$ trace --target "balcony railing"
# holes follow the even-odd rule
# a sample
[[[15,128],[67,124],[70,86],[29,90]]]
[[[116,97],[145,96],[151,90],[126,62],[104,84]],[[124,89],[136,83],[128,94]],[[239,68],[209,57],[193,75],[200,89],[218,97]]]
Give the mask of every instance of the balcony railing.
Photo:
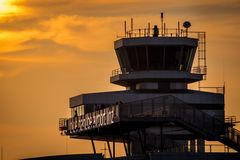
[[[195,66],[197,67],[192,67],[191,73],[196,74],[200,74],[205,75],[207,71],[207,67],[205,66],[199,66],[201,67]],[[119,68],[117,69],[112,70],[112,76],[118,76],[116,75],[127,74],[131,72],[127,72],[126,69],[127,68],[121,68],[123,69]],[[178,71],[181,72],[183,71]]]
[[[59,130],[64,131],[62,130],[67,130],[68,126],[68,119],[66,118],[60,118],[59,121]]]
[[[221,86],[223,87],[199,87],[199,90],[202,91],[208,92],[221,94],[225,94],[225,86]]]
[[[157,36],[162,37],[187,37],[198,38],[198,34],[204,33],[206,32],[192,31],[187,31],[186,29],[170,28],[165,28],[162,30],[160,29],[158,30],[162,32]],[[121,36],[116,36],[119,38],[132,38],[145,37],[149,37],[153,36],[154,32],[153,28],[137,28],[139,29],[134,29],[127,31],[126,31],[125,35]]]
[[[240,131],[239,131],[236,129],[232,127],[227,127],[229,128],[226,128],[225,134],[225,138],[226,138],[232,142],[233,142],[238,145],[239,148],[240,146]]]
[[[134,118],[149,117],[162,118],[166,118],[166,117],[175,119],[180,121],[189,127],[189,126],[200,132],[206,136],[215,136],[224,133],[223,124],[224,124],[224,120],[218,119],[202,111],[188,105],[183,102],[175,97],[171,96],[162,96],[160,97],[127,103],[122,105],[120,109],[122,118],[123,117]]]
[[[191,73],[197,74],[201,74],[206,75],[207,73],[207,67],[205,66],[195,66],[193,67],[192,68]]]
[[[235,126],[236,124],[237,122],[238,124],[236,117],[237,116],[225,116],[225,124],[231,126]]]
[[[123,71],[119,68],[117,69],[112,70],[112,76],[115,76],[120,75],[126,72],[121,72]]]

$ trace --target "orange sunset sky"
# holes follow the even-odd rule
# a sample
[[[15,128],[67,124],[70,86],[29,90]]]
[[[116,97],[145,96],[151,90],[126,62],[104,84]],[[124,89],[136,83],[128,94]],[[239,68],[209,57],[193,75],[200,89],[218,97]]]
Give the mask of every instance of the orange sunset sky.
[[[160,25],[160,12],[165,12],[165,21],[168,27],[177,27],[177,21],[183,22],[188,19],[192,24],[190,30],[207,31],[207,60],[208,72],[207,81],[203,82],[201,86],[221,86],[226,82],[226,104],[225,109],[227,115],[236,115],[240,119],[240,46],[240,0],[220,0],[216,1],[204,0],[199,1],[185,0],[123,0],[119,1],[99,0],[0,0],[0,122],[0,141],[4,154],[4,159],[10,160],[28,157],[59,154],[92,152],[91,143],[87,141],[71,140],[61,136],[58,130],[58,119],[62,117],[68,117],[70,111],[68,107],[69,97],[83,93],[125,89],[109,83],[110,71],[119,67],[113,48],[113,43],[117,35],[123,34],[123,21],[127,19],[129,27],[130,18],[134,17],[134,27],[147,27],[147,22]],[[98,143],[97,152],[102,152],[103,144]],[[191,87],[196,89],[197,84]]]

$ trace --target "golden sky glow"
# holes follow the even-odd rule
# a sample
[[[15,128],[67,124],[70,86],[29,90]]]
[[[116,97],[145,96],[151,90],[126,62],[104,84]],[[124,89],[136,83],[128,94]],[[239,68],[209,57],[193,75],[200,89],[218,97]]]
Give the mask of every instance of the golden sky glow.
[[[5,14],[14,13],[20,12],[20,9],[16,6],[13,5],[13,2],[16,2],[16,0],[0,0],[0,16],[4,16]]]
[[[8,12],[10,10],[11,6],[10,5],[10,1],[8,0],[0,0],[0,11],[3,12]]]
[[[60,135],[58,129],[58,118],[69,116],[68,98],[83,93],[123,89],[123,88],[109,84],[109,77],[113,69],[119,68],[113,48],[113,43],[117,35],[123,34],[123,21],[127,19],[129,28],[130,17],[134,17],[134,27],[145,27],[149,21],[152,25],[159,24],[159,14],[162,10],[165,14],[165,21],[168,27],[177,27],[177,21],[183,22],[188,19],[192,24],[191,30],[207,31],[207,59],[208,71],[207,80],[201,84],[205,86],[221,86],[226,81],[226,115],[236,115],[240,119],[239,99],[240,87],[240,56],[239,52],[240,48],[240,0],[221,0],[215,1],[203,0],[199,1],[185,0],[181,1],[177,0],[128,0],[119,1],[101,0],[91,0],[87,1],[79,0],[4,0],[0,0],[0,122],[0,146],[3,146],[5,159],[11,160],[34,156],[60,154],[66,154],[66,141],[69,145],[68,153],[77,153],[92,152],[91,143],[86,141],[68,140]],[[103,146],[99,144],[97,148],[98,153]]]

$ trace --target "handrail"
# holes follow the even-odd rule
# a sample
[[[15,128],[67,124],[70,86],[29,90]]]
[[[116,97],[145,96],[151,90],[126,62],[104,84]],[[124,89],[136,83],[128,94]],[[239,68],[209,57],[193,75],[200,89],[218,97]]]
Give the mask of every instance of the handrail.
[[[132,102],[127,103],[120,106],[121,115],[130,118],[152,117],[153,118],[173,118],[173,120],[178,120],[181,124],[191,128],[195,131],[202,134],[206,138],[214,139],[218,140],[223,143],[229,144],[231,142],[230,147],[239,151],[240,151],[240,132],[232,127],[224,127],[224,120],[221,120],[202,111],[198,109],[192,107],[186,104],[179,99],[173,96],[163,96],[159,97],[143,100]]]
[[[184,29],[172,28],[164,28],[163,31],[163,33],[161,33],[157,36],[162,37],[188,37],[197,38],[198,36],[198,34],[204,33],[206,32],[196,31],[188,31]],[[132,38],[145,37],[149,37],[153,36],[154,31],[153,28],[137,28],[139,29],[134,29],[127,31],[126,31],[125,35],[121,36],[116,36],[119,38]]]
[[[120,118],[144,118],[149,117],[158,119],[159,118],[170,118],[175,121],[186,127],[190,128],[207,139],[217,140],[225,144],[238,151],[240,151],[240,131],[232,127],[225,127],[225,123],[223,118],[222,120],[210,115],[205,112],[190,106],[181,100],[171,95],[164,96],[158,97],[121,104],[120,104],[119,108],[119,112]],[[59,121],[59,128],[62,132],[68,130],[68,120],[72,119],[60,118]]]
[[[236,129],[232,127],[227,127],[225,133],[225,138],[239,145],[238,146],[240,149],[240,131],[239,131]]]
[[[193,66],[195,67],[192,67],[191,73],[196,74],[200,74],[205,75],[207,71],[207,67],[205,66],[199,66],[201,67],[197,66]],[[117,69],[112,70],[112,76],[115,76],[123,74],[128,74],[130,73],[126,71],[126,68],[122,68],[121,70],[121,68],[117,68]],[[179,70],[179,72],[183,72],[181,71]]]
[[[122,74],[122,72],[120,68],[112,70],[112,76],[116,76]]]
[[[125,114],[126,117],[143,117],[147,116],[158,117],[162,118],[165,117],[171,117],[182,122],[184,122],[184,125],[190,126],[196,128],[194,129],[199,131],[197,132],[201,132],[207,137],[211,136],[214,137],[223,134],[224,130],[222,126],[223,126],[224,122],[202,111],[192,107],[186,104],[182,101],[172,96],[164,96],[160,97],[144,100],[132,102],[125,104],[122,105],[121,108],[123,115]]]
[[[237,116],[225,116],[225,124],[231,125],[232,126],[236,125],[237,122],[238,124],[236,117]]]
[[[196,66],[192,67],[191,73],[197,74],[201,74],[206,75],[207,71],[207,66]]]
[[[68,119],[66,118],[60,118],[59,121],[59,130],[64,131],[62,130],[67,130],[68,124]]]
[[[211,91],[212,92],[221,94],[225,94],[225,86],[220,86],[222,87],[199,87],[199,91]]]

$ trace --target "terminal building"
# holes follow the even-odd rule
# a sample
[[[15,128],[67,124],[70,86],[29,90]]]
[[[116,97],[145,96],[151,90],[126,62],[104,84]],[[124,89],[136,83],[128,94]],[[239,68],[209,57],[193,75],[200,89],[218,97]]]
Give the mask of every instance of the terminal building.
[[[167,28],[163,20],[163,14],[161,14],[161,22],[160,26],[154,25],[152,28],[149,22],[147,27],[142,29],[133,29],[133,20],[131,20],[129,32],[124,21],[124,35],[118,38],[114,43],[114,47],[120,68],[112,71],[112,76],[109,78],[111,83],[125,87],[125,91],[118,91],[83,94],[70,98],[70,103],[71,117],[67,118],[61,118],[59,121],[59,128],[62,134],[77,139],[88,139],[92,144],[94,156],[98,154],[95,147],[94,141],[103,141],[107,144],[109,157],[104,159],[149,159],[153,160],[157,159],[166,160],[233,160],[240,159],[240,132],[233,127],[236,125],[236,120],[233,116],[229,117],[225,116],[224,95],[225,91],[224,87],[201,87],[200,81],[205,80],[207,72],[206,59],[206,36],[205,32],[196,32],[190,30],[191,22],[185,21],[182,28],[179,22],[176,29],[171,29]],[[116,141],[123,144],[126,156],[116,157]],[[214,145],[209,145],[212,141],[216,141],[223,146],[223,151],[214,151]],[[198,83],[198,90],[192,90],[187,87],[192,83]],[[217,91],[211,92],[208,89]]]

